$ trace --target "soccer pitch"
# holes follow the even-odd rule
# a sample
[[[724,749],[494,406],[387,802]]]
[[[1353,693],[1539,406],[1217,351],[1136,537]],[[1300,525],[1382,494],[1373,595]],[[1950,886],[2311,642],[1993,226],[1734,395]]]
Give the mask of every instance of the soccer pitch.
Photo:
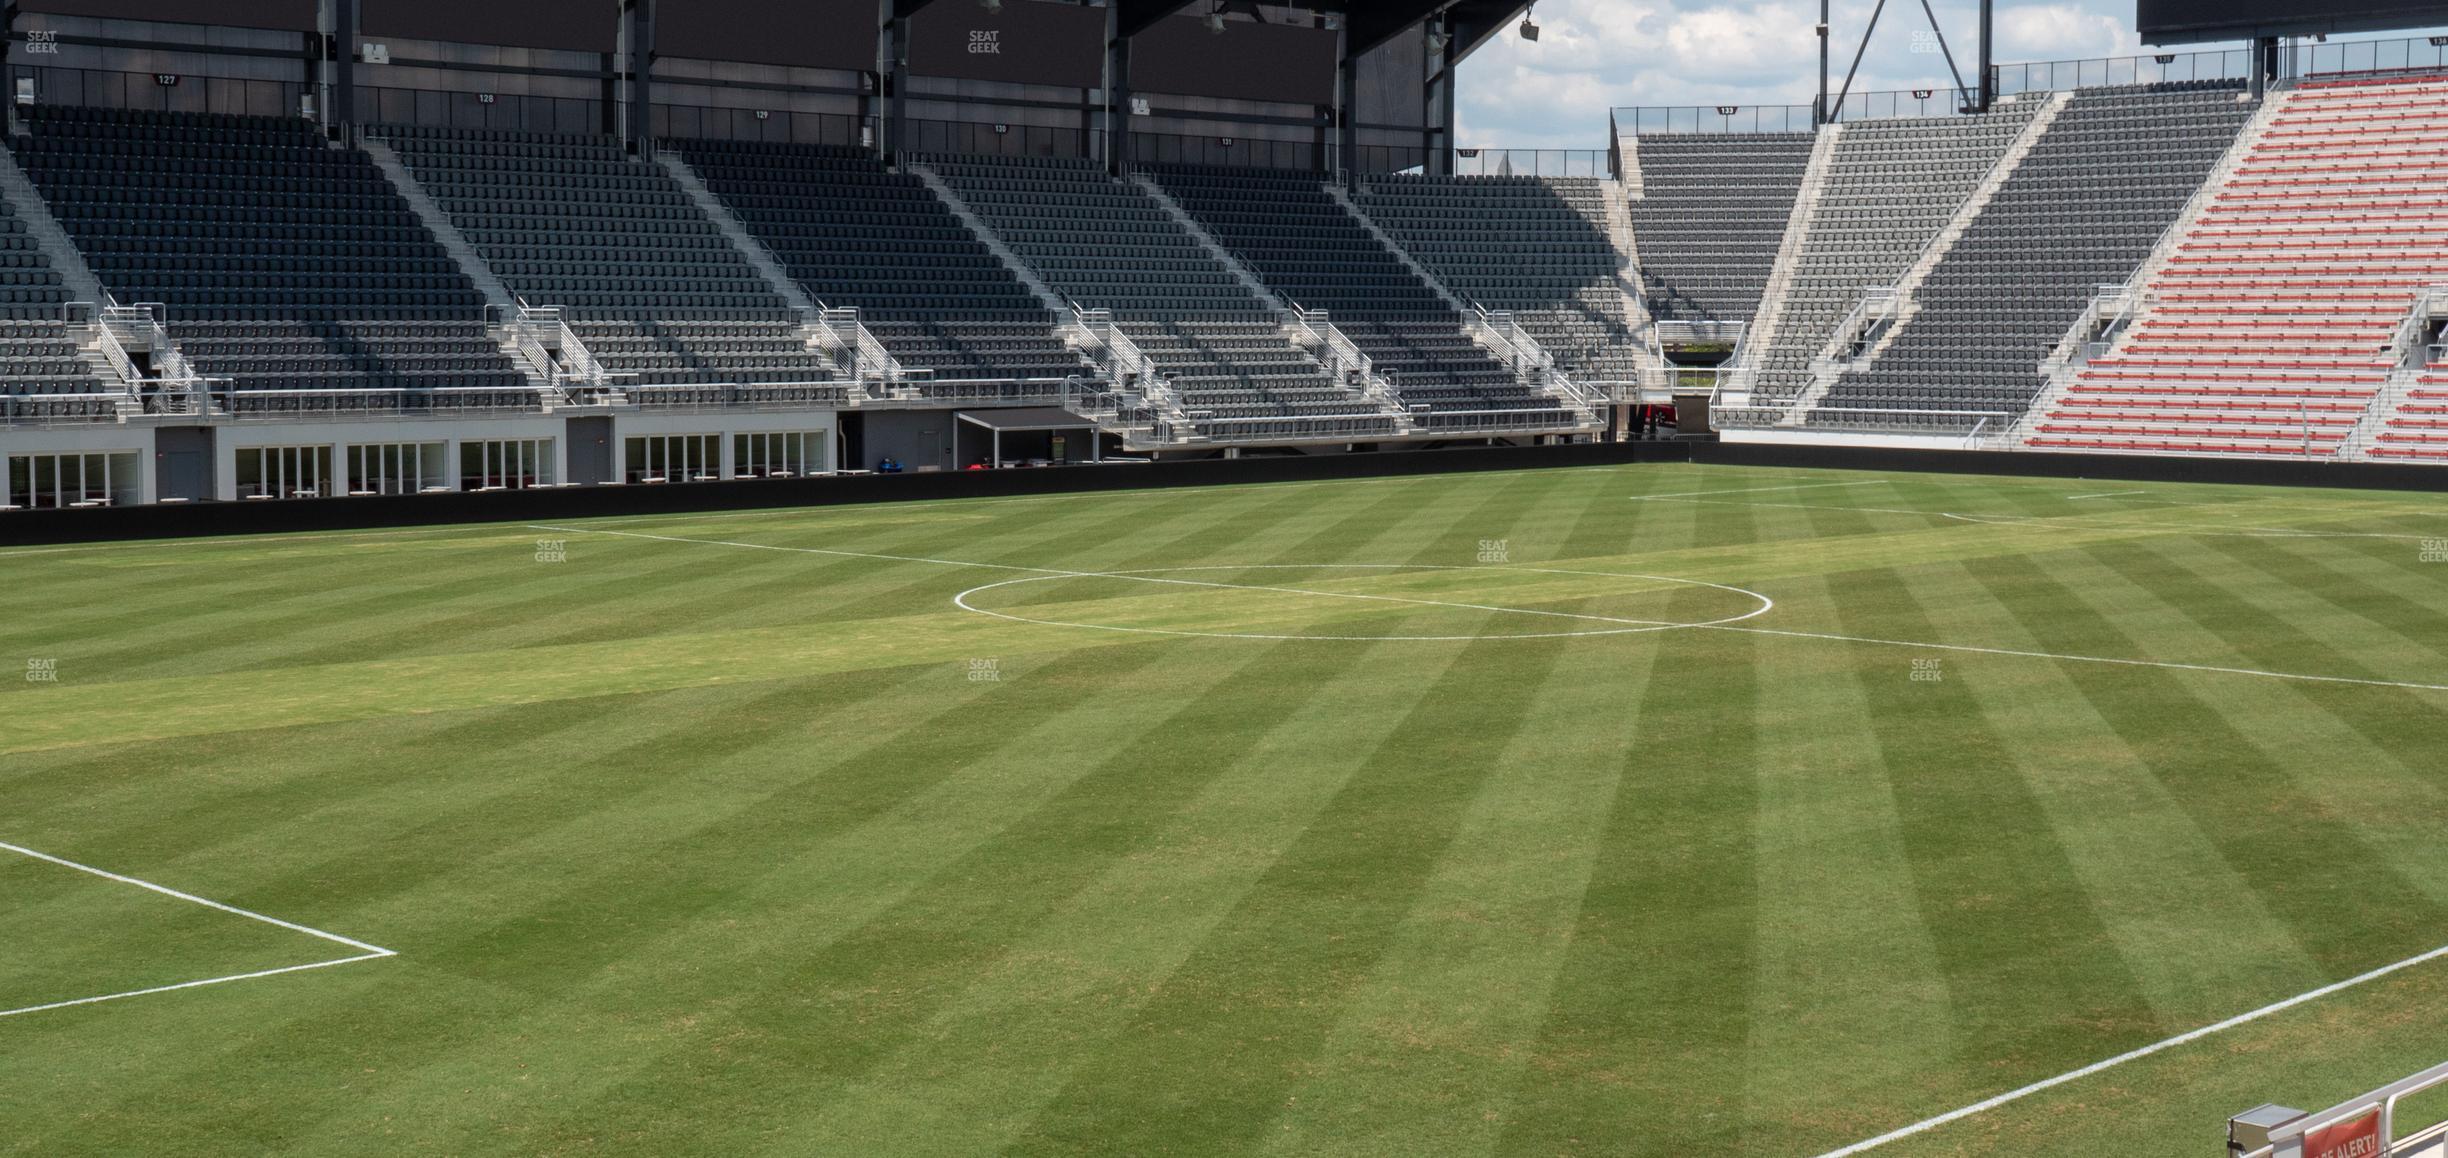
[[[2215,1154],[2226,1116],[2267,1100],[2316,1108],[2448,1057],[2448,506],[2427,495],[1660,465],[0,551],[0,1132],[0,1154],[1824,1154],[1905,1130],[1873,1154]]]

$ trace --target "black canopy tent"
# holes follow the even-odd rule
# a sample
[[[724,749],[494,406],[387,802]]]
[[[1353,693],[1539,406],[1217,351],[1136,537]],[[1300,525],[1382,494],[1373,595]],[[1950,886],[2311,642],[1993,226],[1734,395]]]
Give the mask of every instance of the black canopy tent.
[[[1090,462],[1102,462],[1101,447],[1093,422],[1069,411],[1051,407],[956,411],[954,416],[963,427],[972,426],[986,430],[989,441],[989,453],[984,461],[998,467],[1004,462],[1003,443],[1005,435],[1045,435],[1046,459],[1060,463],[1068,460],[1070,441],[1064,438],[1064,454],[1053,453],[1055,440],[1072,431],[1084,432]],[[974,461],[956,439],[955,451],[959,462]],[[1035,437],[1024,440],[1033,451],[1039,444]]]

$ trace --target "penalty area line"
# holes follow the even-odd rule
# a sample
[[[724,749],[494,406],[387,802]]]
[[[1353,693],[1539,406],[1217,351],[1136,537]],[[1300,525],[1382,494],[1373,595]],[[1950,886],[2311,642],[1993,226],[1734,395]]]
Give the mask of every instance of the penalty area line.
[[[2203,1026],[2115,1056],[1871,1138],[1822,1154],[1818,1158],[1846,1158],[2104,1071],[2173,1048],[2232,1029],[2427,962],[2448,957],[2448,946],[2444,946],[2262,1007],[2210,1025]]]
[[[5,1017],[284,974],[397,956],[396,951],[331,932],[306,926],[174,889],[153,882],[113,872],[2,841],[0,849],[151,892],[358,950],[354,955],[327,960],[22,1007],[0,1010],[0,1017]]]

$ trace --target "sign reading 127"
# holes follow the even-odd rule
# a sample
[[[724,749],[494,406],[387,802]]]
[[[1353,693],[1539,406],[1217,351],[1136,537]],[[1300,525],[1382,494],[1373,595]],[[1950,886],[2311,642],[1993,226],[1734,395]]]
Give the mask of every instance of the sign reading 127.
[[[2358,1117],[2333,1124],[2305,1135],[2302,1153],[2305,1158],[2378,1158],[2382,1153],[2379,1110],[2375,1108]]]

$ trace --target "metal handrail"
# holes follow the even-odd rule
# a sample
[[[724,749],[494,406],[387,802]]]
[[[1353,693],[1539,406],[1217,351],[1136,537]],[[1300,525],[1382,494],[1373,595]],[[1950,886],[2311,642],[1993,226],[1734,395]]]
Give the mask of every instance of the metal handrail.
[[[1526,384],[1552,388],[1569,404],[1584,411],[1586,419],[1595,422],[1603,409],[1612,405],[1613,399],[1604,392],[1581,384],[1562,368],[1551,354],[1524,328],[1510,311],[1489,311],[1474,300],[1472,304],[1478,328],[1513,354],[1515,373],[1531,378]]]
[[[1435,409],[1423,406],[1414,410],[1413,419],[1418,433],[1440,433],[1463,429],[1486,432],[1580,430],[1590,426],[1589,420],[1567,409],[1551,408],[1525,409]]]
[[[889,384],[901,383],[910,377],[909,373],[864,324],[859,307],[828,307],[819,302],[818,307],[818,322],[821,329],[838,345],[852,351],[855,377]]]
[[[1285,312],[1285,324],[1294,330],[1297,343],[1323,354],[1319,359],[1339,380],[1347,380],[1355,374],[1364,381],[1374,378],[1372,361],[1345,335],[1333,326],[1328,311],[1306,309],[1293,303]]]
[[[2402,1138],[2396,1136],[2394,1116],[2400,1103],[2409,1096],[2448,1085],[2448,1063],[2439,1064],[2398,1081],[2288,1122],[2269,1131],[2270,1144],[2243,1154],[2239,1158],[2271,1158],[2283,1154],[2302,1154],[2305,1135],[2376,1111],[2379,1115],[2378,1130],[2384,1154],[2412,1154],[2448,1135],[2448,1123],[2434,1124]]]
[[[141,377],[131,357],[117,337],[108,321],[97,317],[93,323],[97,344],[123,382],[132,383]]]

